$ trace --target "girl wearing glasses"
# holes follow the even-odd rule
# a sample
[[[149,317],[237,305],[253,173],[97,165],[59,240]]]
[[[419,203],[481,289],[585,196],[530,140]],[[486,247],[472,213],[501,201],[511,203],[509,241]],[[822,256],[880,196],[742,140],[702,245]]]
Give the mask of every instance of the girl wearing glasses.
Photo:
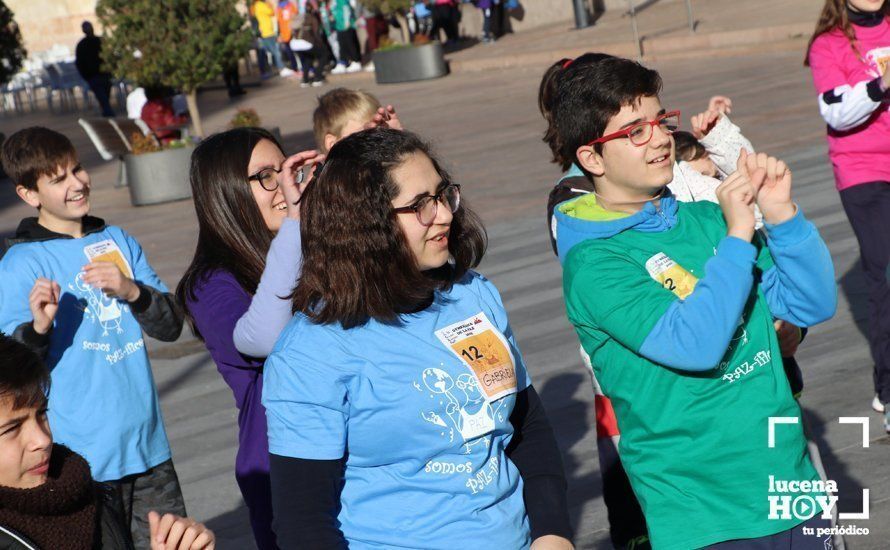
[[[304,265],[293,296],[294,316],[265,364],[263,401],[268,417],[275,533],[284,548],[450,548],[484,546],[494,548],[571,548],[565,479],[556,442],[512,334],[500,296],[493,285],[471,269],[481,261],[487,240],[479,219],[461,201],[460,190],[417,136],[407,132],[376,128],[349,136],[333,147],[316,182],[304,194],[302,220]]]
[[[873,410],[884,413],[884,428],[890,434],[890,368],[890,288],[886,276],[890,254],[890,106],[890,2],[879,0],[826,0],[820,19],[810,43],[805,64],[810,66],[819,100],[820,113],[827,124],[829,153],[841,202],[858,241],[869,295],[869,339],[874,365],[875,396],[872,401]]]
[[[300,268],[299,171],[321,159],[315,152],[306,152],[287,158],[273,136],[260,128],[238,128],[209,137],[198,146],[192,155],[191,182],[199,229],[198,242],[194,257],[177,289],[177,298],[184,306],[195,335],[202,339],[226,382],[231,387],[238,410],[239,444],[235,467],[235,476],[249,510],[254,537],[260,550],[277,548],[271,526],[272,513],[265,411],[261,403],[263,362],[282,328],[291,317],[289,302],[284,298],[292,291]]]

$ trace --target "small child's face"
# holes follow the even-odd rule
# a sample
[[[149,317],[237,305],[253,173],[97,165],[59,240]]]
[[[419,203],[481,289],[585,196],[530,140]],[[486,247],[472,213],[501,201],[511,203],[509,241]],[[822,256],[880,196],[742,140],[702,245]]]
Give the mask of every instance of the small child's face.
[[[46,481],[52,443],[52,438],[47,419],[45,407],[27,407],[13,410],[11,399],[3,397],[0,401],[0,486],[22,489],[38,487]]]
[[[37,180],[36,191],[26,189],[21,186],[17,187],[17,191],[20,197],[31,206],[40,209],[40,221],[72,221],[79,220],[89,213],[90,205],[89,197],[90,189],[90,177],[77,159],[71,159],[65,167],[61,166],[54,172],[49,175],[43,175]]]
[[[691,161],[687,161],[687,164],[699,173],[716,179],[719,175],[718,169],[708,154],[706,152],[703,157]]]
[[[626,193],[652,195],[670,183],[673,178],[674,151],[673,138],[660,127],[656,126],[652,130],[652,137],[646,145],[638,146],[632,143],[630,139],[622,137],[608,141],[602,145],[602,153],[579,154],[578,159],[586,169],[598,177],[603,178]],[[603,133],[607,135],[623,130],[641,122],[652,121],[665,112],[658,97],[642,97],[632,104],[623,106],[619,112],[610,119]]]

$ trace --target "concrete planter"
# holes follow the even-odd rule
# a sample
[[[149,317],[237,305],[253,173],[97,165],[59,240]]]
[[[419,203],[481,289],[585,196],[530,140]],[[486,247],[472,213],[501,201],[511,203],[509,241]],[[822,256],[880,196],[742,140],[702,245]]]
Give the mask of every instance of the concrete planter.
[[[135,206],[148,205],[184,199],[191,197],[191,189],[189,179],[190,157],[194,147],[184,147],[137,155],[129,154],[124,158],[131,197],[131,203]]]
[[[375,69],[376,83],[383,84],[405,82],[438,78],[446,75],[448,71],[444,58],[441,44],[437,42],[427,44],[373,52],[373,58]]]

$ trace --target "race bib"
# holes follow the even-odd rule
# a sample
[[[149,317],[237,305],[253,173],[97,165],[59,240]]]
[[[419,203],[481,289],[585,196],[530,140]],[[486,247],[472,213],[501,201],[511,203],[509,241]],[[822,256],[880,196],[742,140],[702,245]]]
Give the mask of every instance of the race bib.
[[[658,253],[647,260],[645,266],[650,276],[657,282],[683,300],[692,293],[697,283],[697,278],[669,257],[663,253]]]
[[[84,253],[90,262],[95,262],[102,261],[114,263],[126,277],[132,279],[133,275],[132,271],[122,252],[114,241],[109,239],[96,243],[84,247]]]
[[[487,401],[492,402],[517,391],[517,385],[514,360],[509,344],[501,332],[492,324],[484,313],[479,314],[439,330],[435,333],[439,340],[465,364],[473,374]]]

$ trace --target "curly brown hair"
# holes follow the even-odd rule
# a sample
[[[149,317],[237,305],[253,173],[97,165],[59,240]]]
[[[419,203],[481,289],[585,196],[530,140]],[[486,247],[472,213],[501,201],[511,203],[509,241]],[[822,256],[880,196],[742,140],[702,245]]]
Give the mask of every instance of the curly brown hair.
[[[381,128],[356,133],[338,142],[331,150],[317,179],[309,185],[302,199],[301,221],[303,266],[299,282],[292,296],[294,310],[321,324],[340,323],[345,329],[359,326],[371,319],[391,323],[401,314],[420,310],[430,304],[435,291],[447,289],[482,260],[487,243],[487,236],[479,218],[462,202],[451,222],[449,240],[450,261],[437,270],[421,271],[393,212],[392,200],[400,191],[391,174],[412,154],[423,154],[429,157],[444,182],[450,181],[450,177],[431,152],[430,146],[413,133]]]

